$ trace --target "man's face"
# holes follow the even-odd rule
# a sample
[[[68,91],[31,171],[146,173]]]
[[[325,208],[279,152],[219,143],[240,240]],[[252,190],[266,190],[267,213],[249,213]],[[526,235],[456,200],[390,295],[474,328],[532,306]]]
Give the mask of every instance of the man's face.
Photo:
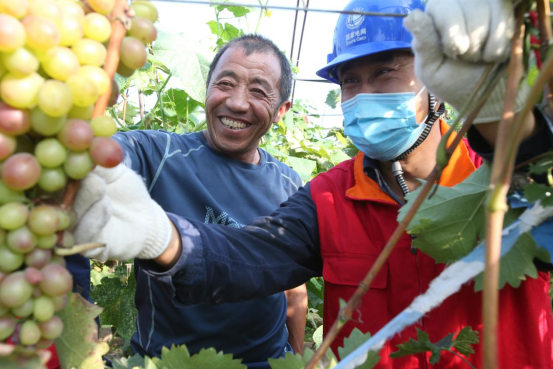
[[[206,98],[207,140],[212,147],[228,155],[247,162],[250,155],[255,155],[259,141],[270,128],[272,124],[278,122],[290,107],[290,102],[280,103],[279,83],[280,77],[280,65],[277,57],[271,54],[253,53],[247,56],[241,48],[237,47],[231,47],[224,52],[213,72],[207,91]]]
[[[393,51],[391,52],[381,53],[368,56],[354,60],[345,64],[339,68],[338,73],[341,84],[342,92],[342,102],[347,101],[361,93],[394,93],[413,92],[417,94],[423,86],[417,79],[414,70],[414,57],[409,53],[402,51]],[[428,113],[428,93],[424,92],[418,96],[416,100],[417,122],[421,123]]]

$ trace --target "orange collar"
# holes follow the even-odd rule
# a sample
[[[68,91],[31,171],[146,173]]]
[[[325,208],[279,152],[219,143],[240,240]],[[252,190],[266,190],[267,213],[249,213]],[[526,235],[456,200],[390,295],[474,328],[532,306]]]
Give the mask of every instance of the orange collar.
[[[355,185],[346,191],[346,196],[356,200],[369,200],[397,204],[387,193],[380,188],[378,184],[367,176],[364,172],[363,162],[364,154],[360,151],[355,160],[354,167],[354,173]],[[453,153],[450,159],[449,165],[443,170],[440,181],[440,185],[451,187],[461,182],[477,169],[469,156],[468,148],[463,140]],[[447,132],[450,127],[446,122],[440,119],[440,128],[442,137]],[[449,138],[447,144],[450,145],[457,135],[454,131]]]

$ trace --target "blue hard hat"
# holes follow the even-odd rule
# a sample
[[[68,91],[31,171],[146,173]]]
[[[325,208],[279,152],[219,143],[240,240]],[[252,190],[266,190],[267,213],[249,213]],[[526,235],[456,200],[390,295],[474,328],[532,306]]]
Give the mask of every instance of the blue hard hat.
[[[403,17],[370,16],[364,15],[340,14],[334,33],[333,52],[327,56],[327,65],[315,73],[320,77],[339,84],[335,70],[338,65],[362,57],[385,51],[411,48],[412,35],[403,27]],[[349,11],[401,14],[406,14],[415,9],[424,10],[424,2],[420,0],[353,0],[348,3],[344,10]]]

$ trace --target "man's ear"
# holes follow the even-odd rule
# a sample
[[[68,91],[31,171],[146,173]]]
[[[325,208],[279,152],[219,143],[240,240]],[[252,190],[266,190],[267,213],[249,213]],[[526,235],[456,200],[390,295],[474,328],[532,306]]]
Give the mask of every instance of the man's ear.
[[[289,101],[284,101],[286,102],[282,103],[278,109],[277,113],[274,118],[273,120],[273,124],[275,124],[279,122],[286,113],[290,110],[291,106],[291,102]]]

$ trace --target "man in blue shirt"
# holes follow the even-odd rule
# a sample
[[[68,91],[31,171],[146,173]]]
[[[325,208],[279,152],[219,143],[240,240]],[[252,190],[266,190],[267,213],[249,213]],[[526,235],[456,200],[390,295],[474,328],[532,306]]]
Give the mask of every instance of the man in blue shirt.
[[[219,50],[209,70],[205,105],[207,124],[207,131],[182,135],[160,131],[135,131],[120,133],[115,136],[124,148],[125,156],[124,162],[144,179],[149,194],[165,212],[175,213],[205,223],[222,224],[231,227],[241,227],[256,217],[267,215],[301,187],[302,183],[297,173],[258,147],[259,142],[273,124],[279,121],[289,109],[292,74],[289,62],[272,42],[260,36],[249,35],[234,40]],[[303,343],[307,297],[304,285],[290,291],[255,300],[211,306],[177,307],[156,280],[144,273],[139,260],[134,260],[137,280],[136,305],[138,310],[137,331],[132,338],[132,349],[142,355],[160,356],[162,347],[185,343],[192,354],[210,346],[232,354],[250,368],[268,368],[267,359],[281,357],[288,351],[301,351]],[[164,227],[143,219],[143,229]],[[140,242],[141,232],[133,232]],[[137,213],[130,212],[128,217],[136,217]],[[154,214],[160,209],[156,208],[148,212]],[[141,220],[135,219],[137,228]]]

